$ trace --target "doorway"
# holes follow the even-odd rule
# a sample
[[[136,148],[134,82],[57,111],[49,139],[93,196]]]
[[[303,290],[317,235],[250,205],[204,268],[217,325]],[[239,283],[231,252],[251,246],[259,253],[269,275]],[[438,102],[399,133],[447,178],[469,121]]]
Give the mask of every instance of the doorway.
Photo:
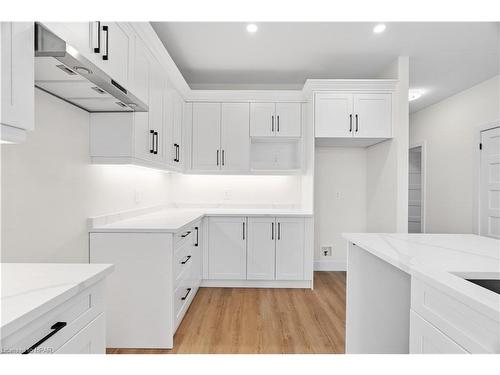
[[[408,170],[409,174],[408,193],[408,233],[425,233],[424,202],[424,145],[420,144],[410,148],[409,151],[409,166]]]

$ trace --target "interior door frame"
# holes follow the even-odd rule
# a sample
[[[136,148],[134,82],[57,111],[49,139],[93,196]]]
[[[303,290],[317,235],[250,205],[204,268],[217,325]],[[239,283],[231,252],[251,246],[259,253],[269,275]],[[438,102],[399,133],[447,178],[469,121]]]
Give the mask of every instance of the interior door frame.
[[[500,127],[500,119],[489,123],[482,124],[476,127],[474,143],[474,159],[475,159],[473,164],[474,168],[473,201],[473,211],[474,215],[473,222],[473,233],[479,235],[480,235],[481,195],[481,150],[479,149],[479,145],[481,142],[481,136],[482,132]]]
[[[421,223],[420,221],[421,227],[421,233],[426,233],[426,173],[426,162],[427,158],[426,153],[426,141],[411,143],[409,146],[408,151],[414,148],[421,147]],[[409,177],[409,170],[408,175]]]

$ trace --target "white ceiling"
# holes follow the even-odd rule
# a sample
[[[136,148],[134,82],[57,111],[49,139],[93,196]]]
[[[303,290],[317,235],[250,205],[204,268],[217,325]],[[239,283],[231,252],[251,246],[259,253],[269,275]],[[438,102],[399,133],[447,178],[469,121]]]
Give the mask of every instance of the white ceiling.
[[[410,55],[410,87],[425,90],[425,95],[411,103],[411,110],[416,111],[496,75],[499,71],[499,24],[492,23],[388,23],[385,33],[375,35],[372,31],[374,23],[294,23],[286,22],[258,23],[259,29],[255,34],[246,33],[246,23],[200,22],[154,22],[152,25],[188,83],[194,89],[249,89],[253,88],[272,89],[300,89],[307,78],[374,78],[400,55]]]

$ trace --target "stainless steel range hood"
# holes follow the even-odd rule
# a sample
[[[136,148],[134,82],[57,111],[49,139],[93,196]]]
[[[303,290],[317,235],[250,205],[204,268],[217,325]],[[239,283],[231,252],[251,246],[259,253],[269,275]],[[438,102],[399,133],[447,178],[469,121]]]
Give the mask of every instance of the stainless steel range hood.
[[[148,106],[136,97],[120,84],[114,80],[70,45],[37,22],[35,29],[35,86],[81,108],[90,112],[122,112],[133,111],[144,112],[148,111]]]

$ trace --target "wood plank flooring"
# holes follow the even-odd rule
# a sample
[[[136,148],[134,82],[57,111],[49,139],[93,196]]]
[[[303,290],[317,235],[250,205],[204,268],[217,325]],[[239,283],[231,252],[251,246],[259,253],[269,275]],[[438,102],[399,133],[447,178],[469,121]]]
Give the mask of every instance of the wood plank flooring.
[[[346,272],[315,272],[314,279],[315,290],[297,289],[200,288],[174,338],[174,350],[146,349],[125,349],[111,348],[107,350],[107,354],[185,354],[216,353],[220,354],[237,353],[241,354],[254,353],[276,354],[283,353],[344,353],[346,289]]]

